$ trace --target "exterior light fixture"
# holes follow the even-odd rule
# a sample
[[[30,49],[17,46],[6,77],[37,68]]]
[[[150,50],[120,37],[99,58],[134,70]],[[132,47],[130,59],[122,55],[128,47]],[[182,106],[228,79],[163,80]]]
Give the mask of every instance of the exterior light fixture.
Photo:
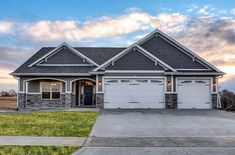
[[[101,80],[100,82],[99,80],[98,85],[101,86],[102,84]]]

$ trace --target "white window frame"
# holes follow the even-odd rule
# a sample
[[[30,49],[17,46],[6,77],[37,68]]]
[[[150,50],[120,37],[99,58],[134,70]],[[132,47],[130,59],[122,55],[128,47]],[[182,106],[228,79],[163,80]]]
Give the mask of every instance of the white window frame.
[[[41,100],[61,100],[62,89],[63,85],[62,82],[40,82],[40,88]],[[60,84],[60,92],[59,90],[60,94],[60,98],[56,99],[53,99],[52,96],[52,91],[53,93],[52,88],[51,83],[52,85],[52,83],[56,83]],[[50,85],[50,99],[46,99],[42,98],[42,85],[46,83]]]

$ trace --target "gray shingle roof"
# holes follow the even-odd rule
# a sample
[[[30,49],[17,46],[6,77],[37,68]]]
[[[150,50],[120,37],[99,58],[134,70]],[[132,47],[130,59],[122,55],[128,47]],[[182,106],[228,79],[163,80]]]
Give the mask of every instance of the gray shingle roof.
[[[28,67],[28,65],[29,65],[43,56],[55,48],[56,47],[43,47],[30,58],[23,64],[13,72],[13,74],[16,73],[87,73],[95,68],[97,66],[87,66],[83,67],[79,66],[36,66]],[[77,50],[91,59],[97,63],[100,64],[104,63],[106,61],[118,53],[125,49],[126,48],[119,48],[113,47],[115,48],[97,47],[75,47],[76,51]]]

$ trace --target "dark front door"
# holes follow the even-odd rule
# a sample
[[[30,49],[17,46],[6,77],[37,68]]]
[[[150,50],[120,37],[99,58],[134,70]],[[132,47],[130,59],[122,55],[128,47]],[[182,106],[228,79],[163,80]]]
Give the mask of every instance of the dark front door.
[[[93,86],[84,86],[84,94],[85,96],[84,101],[84,105],[92,105],[93,95]]]

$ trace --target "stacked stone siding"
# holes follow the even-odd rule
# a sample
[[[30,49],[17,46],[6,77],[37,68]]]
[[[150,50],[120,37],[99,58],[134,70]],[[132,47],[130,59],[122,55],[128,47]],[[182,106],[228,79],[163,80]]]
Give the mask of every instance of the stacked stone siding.
[[[26,94],[24,93],[18,93],[18,97],[17,95],[18,99],[18,109],[21,110],[25,109],[26,107]]]
[[[217,94],[212,94],[212,109],[217,109]]]
[[[96,107],[99,108],[103,109],[104,107],[104,94],[102,93],[97,93],[96,96]]]
[[[177,109],[177,94],[175,93],[166,93],[165,96],[165,105],[166,109]]]
[[[41,98],[41,94],[27,94],[27,108],[34,108],[47,107],[51,108],[49,107],[67,107],[67,105],[65,101],[65,94],[61,94],[61,99],[57,100],[42,100]]]

